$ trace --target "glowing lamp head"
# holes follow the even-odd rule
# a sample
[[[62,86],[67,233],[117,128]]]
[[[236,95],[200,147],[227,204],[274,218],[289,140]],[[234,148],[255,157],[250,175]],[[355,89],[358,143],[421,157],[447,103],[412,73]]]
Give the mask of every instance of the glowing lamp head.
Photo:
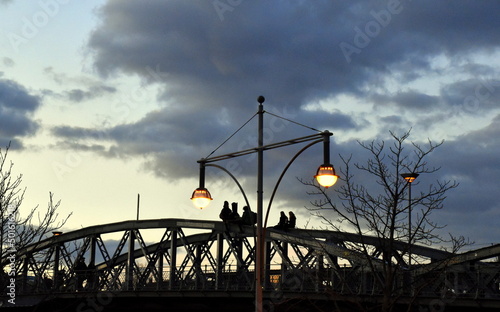
[[[420,175],[416,173],[404,173],[400,175],[408,182],[411,183]]]
[[[208,206],[211,200],[213,200],[209,192],[206,188],[197,188],[193,193],[191,199],[196,208],[202,209]]]
[[[338,178],[338,177],[335,172],[333,165],[329,164],[323,164],[318,168],[317,172],[318,173],[314,176],[319,184],[324,187],[327,188],[335,184]]]
[[[52,232],[53,236],[58,236],[62,235],[63,232],[59,231],[54,231]]]

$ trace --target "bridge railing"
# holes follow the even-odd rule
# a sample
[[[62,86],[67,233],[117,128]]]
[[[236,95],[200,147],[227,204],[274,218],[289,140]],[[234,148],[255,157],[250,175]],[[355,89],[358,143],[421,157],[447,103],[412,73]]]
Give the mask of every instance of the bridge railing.
[[[440,272],[433,272],[427,275],[415,276],[409,271],[400,271],[395,279],[394,295],[410,296],[412,291],[423,297],[436,298],[451,297],[475,299],[500,299],[500,263],[491,263],[487,265],[476,266],[467,270],[460,266],[446,268]],[[270,267],[266,284],[266,291],[328,293],[334,293],[344,295],[359,295],[376,296],[382,294],[382,288],[376,281],[378,277],[367,267],[356,267],[346,266],[339,268],[327,267],[319,268],[287,269],[278,264]],[[253,287],[239,271],[236,266],[228,266],[217,279],[217,273],[207,265],[198,277],[178,275],[178,279],[172,284],[169,279],[171,272],[167,269],[163,270],[161,279],[151,279],[142,285],[135,281],[133,290],[138,291],[253,291]],[[103,272],[89,271],[82,277],[74,276],[66,280],[62,276],[58,287],[54,287],[48,271],[45,280],[37,280],[30,276],[24,282],[19,275],[16,281],[18,285],[25,285],[25,289],[19,289],[19,294],[46,294],[84,292],[117,291],[131,290],[126,287],[127,273],[123,272],[118,275],[119,282],[114,284],[122,287],[105,288],[100,280],[106,277]],[[251,278],[254,271],[249,271]]]

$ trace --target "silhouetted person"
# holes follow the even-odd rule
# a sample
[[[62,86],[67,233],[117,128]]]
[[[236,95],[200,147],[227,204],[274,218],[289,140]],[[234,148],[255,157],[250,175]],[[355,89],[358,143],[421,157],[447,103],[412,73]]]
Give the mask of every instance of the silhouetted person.
[[[57,289],[62,289],[66,286],[65,283],[67,279],[66,276],[66,272],[63,268],[62,270],[58,270],[56,278],[54,281],[54,287]]]
[[[295,214],[291,211],[289,213],[289,218],[287,226],[287,229],[291,229],[295,228],[296,224],[296,218]]]
[[[87,284],[86,288],[92,290],[94,290],[95,286],[98,285],[98,277],[96,273],[96,267],[94,263],[89,263],[87,270],[86,279],[87,277]]]
[[[238,212],[238,204],[235,202],[234,201],[231,205],[232,210],[229,216],[229,220],[232,221],[240,221],[241,219],[241,218]]]
[[[243,230],[241,226],[242,224],[242,219],[239,214],[238,211],[238,203],[234,202],[231,204],[232,210],[232,211],[230,215],[229,214],[228,222],[237,224],[239,227],[241,232],[243,232]]]
[[[286,215],[282,210],[280,213],[280,218],[279,222],[274,228],[276,229],[285,230],[287,226],[288,223],[288,219]]]
[[[230,208],[229,209],[229,205],[228,201],[224,201],[223,207],[220,213],[219,217],[225,222],[227,222],[229,219],[232,212]]]
[[[87,266],[85,263],[85,258],[83,257],[79,259],[79,260],[75,267],[75,272],[77,284],[76,286],[78,291],[79,290],[83,289],[83,283],[87,278],[86,274],[87,272]]]
[[[245,225],[252,225],[256,224],[257,220],[257,218],[256,213],[252,212],[248,206],[244,206],[243,208],[242,223]]]
[[[54,284],[52,279],[50,278],[45,274],[44,274],[43,278],[43,282],[45,286],[47,289],[51,289],[54,285],[52,284]]]

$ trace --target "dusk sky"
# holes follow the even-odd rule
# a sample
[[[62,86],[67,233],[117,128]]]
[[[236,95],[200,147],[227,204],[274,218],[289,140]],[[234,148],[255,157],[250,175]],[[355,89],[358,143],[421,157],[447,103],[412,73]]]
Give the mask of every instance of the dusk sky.
[[[224,200],[244,202],[235,184],[215,168],[207,168],[207,186],[215,199],[206,210],[196,210],[188,198],[198,185],[198,160],[208,155],[258,111],[257,96],[265,95],[264,110],[316,129],[332,131],[331,162],[340,167],[340,155],[367,160],[357,141],[390,140],[390,130],[399,135],[411,129],[409,140],[419,144],[446,141],[427,161],[441,170],[419,178],[415,191],[439,180],[455,180],[461,185],[448,193],[444,209],[433,216],[438,223],[448,225],[445,231],[467,236],[480,247],[500,242],[500,202],[497,196],[500,189],[500,137],[500,2],[493,0],[429,1],[406,1],[164,0],[152,1],[114,0],[102,1],[48,0],[32,1],[0,0],[0,147],[12,144],[10,155],[16,174],[22,174],[26,190],[23,212],[37,205],[45,207],[50,191],[61,201],[60,215],[74,212],[64,231],[136,218],[136,194],[141,193],[141,218],[184,218],[216,220]],[[277,223],[280,210],[296,212],[298,227],[312,226],[316,222],[305,207],[311,199],[296,178],[310,179],[322,161],[322,145],[316,145],[298,158],[281,184],[271,214],[271,224]],[[312,130],[265,114],[266,144],[316,133]],[[265,152],[266,201],[283,167],[300,147],[296,146]],[[254,155],[225,164],[244,186],[251,203],[255,203],[257,166]],[[231,152],[257,146],[257,122],[255,118],[214,154]]]

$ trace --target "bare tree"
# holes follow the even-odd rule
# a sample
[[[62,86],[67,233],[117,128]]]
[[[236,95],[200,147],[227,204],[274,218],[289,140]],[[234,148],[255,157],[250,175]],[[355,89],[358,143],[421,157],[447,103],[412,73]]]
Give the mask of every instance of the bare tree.
[[[54,202],[53,193],[49,193],[49,199],[46,210],[42,210],[37,206],[31,209],[23,215],[20,212],[20,208],[23,201],[26,189],[21,187],[22,181],[22,174],[16,176],[12,170],[15,163],[7,160],[10,147],[10,142],[3,152],[0,147],[0,219],[1,223],[0,230],[0,255],[2,260],[10,254],[30,244],[46,238],[46,234],[59,230],[67,221],[71,214],[64,217],[60,217],[57,211],[60,205],[60,201]]]
[[[369,143],[358,142],[361,148],[370,154],[370,158],[364,163],[353,163],[352,156],[345,158],[341,156],[343,165],[340,171],[341,181],[333,193],[338,199],[332,199],[332,193],[321,187],[313,181],[300,181],[315,189],[307,194],[321,197],[311,202],[313,213],[321,219],[328,226],[338,231],[345,231],[358,234],[362,238],[360,242],[350,242],[348,247],[363,254],[383,297],[380,311],[391,311],[397,299],[395,293],[396,277],[400,270],[408,268],[408,263],[413,263],[413,268],[427,260],[411,254],[411,245],[452,245],[451,252],[455,252],[468,242],[462,238],[444,239],[439,232],[444,227],[431,220],[432,213],[443,208],[443,202],[448,191],[459,186],[455,181],[438,181],[427,186],[425,190],[419,182],[413,182],[414,186],[418,186],[418,190],[409,200],[408,193],[410,184],[400,176],[404,173],[429,174],[436,172],[439,168],[429,166],[426,160],[430,154],[444,142],[434,143],[430,141],[424,146],[414,143],[408,144],[406,141],[410,134],[410,130],[399,137],[391,132],[394,143],[390,144],[373,141]],[[369,244],[362,237],[377,237],[378,247]],[[410,242],[404,250],[396,248],[396,244],[401,247],[401,242]],[[355,178],[355,172],[363,177],[364,185]],[[413,208],[413,217],[410,228],[409,215]],[[407,262],[402,264],[403,259],[412,259]]]

